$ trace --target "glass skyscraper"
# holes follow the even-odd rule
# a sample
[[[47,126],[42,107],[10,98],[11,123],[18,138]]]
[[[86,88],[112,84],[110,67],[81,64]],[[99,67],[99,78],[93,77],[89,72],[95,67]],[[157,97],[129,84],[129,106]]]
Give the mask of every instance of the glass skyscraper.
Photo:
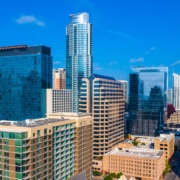
[[[143,68],[133,68],[132,71],[133,71],[130,75],[130,96],[129,100],[130,130],[129,130],[131,134],[137,135],[141,135],[154,136],[158,135],[162,124],[163,124],[164,109],[167,105],[167,97],[166,92],[167,94],[168,81],[167,83],[168,77],[168,68],[166,67],[150,67],[146,68],[142,67]]]
[[[82,82],[82,78],[86,78],[90,76],[92,73],[92,26],[89,22],[89,17],[87,13],[81,13],[77,14],[74,14],[70,15],[70,23],[66,28],[66,89],[71,89],[72,91],[72,111],[74,112],[78,112],[79,106],[80,89]]]
[[[52,87],[52,59],[51,55],[50,48],[43,46],[35,46],[29,47],[25,45],[20,45],[18,46],[9,46],[0,48],[0,120],[6,120],[19,121],[27,119],[40,118],[46,116],[46,93],[45,89]]]
[[[173,73],[173,79],[172,80],[173,88],[172,92],[173,91],[172,93],[173,97],[172,96],[173,101],[173,104],[176,110],[179,111],[180,111],[180,75]]]

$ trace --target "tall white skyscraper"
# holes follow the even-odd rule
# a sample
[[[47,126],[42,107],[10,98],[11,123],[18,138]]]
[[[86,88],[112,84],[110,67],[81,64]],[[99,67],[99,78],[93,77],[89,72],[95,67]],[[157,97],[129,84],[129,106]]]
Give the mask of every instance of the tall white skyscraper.
[[[180,75],[173,73],[172,78],[173,93],[173,104],[176,110],[180,111]]]
[[[89,22],[89,17],[88,13],[84,12],[85,13],[71,14],[70,17],[70,23],[66,28],[66,89],[71,89],[72,93],[72,111],[74,112],[78,112],[79,108],[80,87],[81,87],[82,82],[82,78],[88,78],[92,73],[92,26]]]
[[[167,94],[167,100],[168,104],[172,104],[172,89],[168,89]]]
[[[124,80],[117,80],[121,83],[121,87],[123,90],[123,95],[125,103],[128,103],[128,81]]]

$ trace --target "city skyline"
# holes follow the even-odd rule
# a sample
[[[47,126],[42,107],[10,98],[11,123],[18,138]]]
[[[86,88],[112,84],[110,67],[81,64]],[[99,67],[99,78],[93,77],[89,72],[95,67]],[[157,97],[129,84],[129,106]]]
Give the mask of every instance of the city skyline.
[[[178,41],[180,40],[179,33],[180,28],[177,23],[177,20],[180,15],[178,8],[180,4],[178,1],[168,2],[157,2],[154,0],[149,3],[140,1],[139,3],[131,1],[118,3],[114,0],[109,4],[102,1],[94,2],[87,0],[81,0],[77,2],[59,2],[54,0],[49,3],[43,4],[41,0],[37,2],[33,0],[30,3],[19,1],[13,2],[10,7],[6,2],[2,2],[2,9],[8,9],[8,11],[2,10],[0,14],[3,19],[0,19],[1,25],[2,25],[0,37],[1,39],[0,46],[21,44],[36,45],[43,44],[52,48],[52,54],[54,61],[54,67],[65,67],[65,27],[69,21],[69,14],[85,12],[89,13],[90,17],[90,21],[93,25],[93,43],[94,71],[95,73],[113,76],[117,79],[122,79],[129,80],[128,76],[130,71],[130,68],[136,66],[168,66],[170,70],[170,74],[174,68],[174,72],[180,74],[179,66],[180,62],[180,53],[178,47]],[[13,3],[19,4],[15,10],[14,7]]]

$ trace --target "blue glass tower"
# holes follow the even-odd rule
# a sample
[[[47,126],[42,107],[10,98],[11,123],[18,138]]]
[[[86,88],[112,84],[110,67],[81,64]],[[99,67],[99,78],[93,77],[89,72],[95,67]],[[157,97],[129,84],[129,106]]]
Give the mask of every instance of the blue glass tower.
[[[52,87],[52,59],[50,51],[50,48],[43,46],[35,46],[29,47],[25,45],[18,45],[20,46],[15,46],[1,47],[0,50],[0,120],[6,120],[19,121],[27,119],[40,118],[46,116],[46,94],[45,90]]]
[[[70,23],[66,28],[66,88],[72,90],[72,111],[74,112],[78,112],[79,106],[80,88],[82,84],[82,78],[86,78],[90,76],[92,73],[92,25],[88,22],[89,18],[87,13],[80,13],[78,14],[74,14],[70,15]]]
[[[141,135],[154,136],[158,135],[160,130],[163,123],[164,111],[164,109],[167,105],[167,100],[166,95],[168,87],[168,82],[167,84],[168,76],[168,68],[166,67],[154,67],[150,68],[135,68],[131,69],[134,71],[130,74],[130,93],[129,104],[130,124],[130,128],[129,132],[132,134],[137,135]]]

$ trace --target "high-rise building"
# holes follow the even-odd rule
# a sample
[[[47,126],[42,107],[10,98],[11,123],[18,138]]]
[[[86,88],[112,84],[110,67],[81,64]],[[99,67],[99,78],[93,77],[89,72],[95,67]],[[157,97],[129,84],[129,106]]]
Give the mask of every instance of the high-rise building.
[[[135,68],[131,69],[134,71],[130,74],[130,91],[129,108],[130,126],[129,133],[137,135],[158,136],[161,128],[163,122],[164,112],[164,108],[166,108],[167,102],[167,88],[168,82],[167,84],[168,68],[166,67],[149,67],[147,68],[144,67],[140,68]]]
[[[65,69],[63,68],[59,68],[57,69],[53,69],[53,89],[66,89],[66,87],[65,82],[66,84],[65,75]]]
[[[168,89],[167,96],[167,102],[168,104],[172,104],[173,103],[172,100],[172,89]]]
[[[18,121],[28,119],[40,118],[46,116],[46,88],[52,88],[52,62],[51,51],[49,47],[41,46],[32,46],[20,45],[18,46],[9,46],[0,48],[0,120],[11,120]]]
[[[120,81],[121,87],[123,90],[124,103],[126,115],[125,113],[125,120],[127,116],[129,111],[128,108],[128,81],[122,80],[118,80],[119,83]],[[126,126],[125,129],[126,131]]]
[[[92,26],[89,22],[89,17],[87,13],[81,13],[77,14],[71,14],[70,17],[70,23],[66,28],[66,89],[71,89],[72,91],[72,111],[74,112],[78,112],[79,106],[80,89],[82,82],[82,78],[86,78],[90,76],[92,73]]]
[[[82,86],[81,88],[80,95],[79,110],[80,112],[89,113],[93,116],[94,120],[93,141],[93,157],[96,158],[103,156],[103,154],[109,152],[114,146],[118,144],[124,140],[124,109],[123,92],[120,82],[116,81],[114,78],[100,75],[95,75],[95,74],[87,78],[83,78]]]
[[[65,180],[69,179],[74,180],[78,179],[91,180],[92,148],[92,117],[86,114],[79,115],[75,113],[62,113],[58,114],[51,114],[48,118],[36,119],[32,121],[28,120],[17,123],[7,122],[0,122],[0,137],[1,139],[0,144],[3,148],[0,149],[1,156],[0,173],[0,179],[22,180],[23,179],[52,180]]]
[[[72,108],[71,110],[72,105],[71,100],[72,100],[71,95],[71,90],[69,89],[47,89],[46,92],[46,102],[47,106],[46,106],[47,108],[46,113],[48,114],[52,113],[67,112],[72,112]]]
[[[123,90],[123,95],[125,103],[128,103],[128,81],[123,80],[119,80],[117,81],[121,83],[121,87]]]
[[[173,92],[173,97],[172,100],[173,98],[173,103],[172,103],[177,111],[180,111],[180,75],[173,73],[173,75],[171,76],[173,76],[172,80]]]

